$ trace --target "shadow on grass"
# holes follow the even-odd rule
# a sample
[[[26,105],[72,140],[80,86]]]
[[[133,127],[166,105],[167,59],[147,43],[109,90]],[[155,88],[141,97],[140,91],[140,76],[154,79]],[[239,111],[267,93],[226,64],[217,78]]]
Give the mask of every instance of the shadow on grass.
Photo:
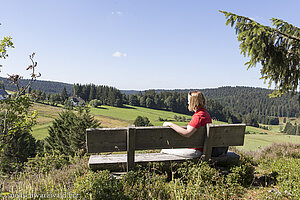
[[[100,109],[107,110],[108,108],[101,107],[101,105],[99,108],[99,106],[95,109]]]
[[[135,109],[137,108],[127,106],[125,105],[124,105],[120,108],[131,109]]]

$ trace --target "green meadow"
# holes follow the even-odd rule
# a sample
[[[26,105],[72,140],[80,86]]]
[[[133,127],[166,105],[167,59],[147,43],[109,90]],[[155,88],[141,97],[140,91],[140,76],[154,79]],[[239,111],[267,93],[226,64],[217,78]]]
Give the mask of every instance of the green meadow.
[[[158,110],[146,108],[134,106],[127,105],[123,108],[121,108],[109,106],[103,106],[96,108],[91,108],[91,112],[92,114],[102,116],[109,117],[122,120],[127,121],[131,124],[133,123],[137,116],[143,116],[148,117],[151,122],[154,126],[161,126],[163,123],[163,121],[158,121],[159,117],[168,121],[175,121],[174,117],[175,115],[186,118],[186,121],[189,121],[192,117],[188,115],[178,114],[173,112],[161,110]],[[186,122],[176,122],[177,124],[181,125],[185,125],[188,123]]]
[[[247,134],[245,135],[244,146],[238,147],[236,147],[240,150],[249,151],[258,151],[262,149],[267,146],[274,145],[273,143],[300,143],[300,136],[289,135],[275,134],[270,134],[266,135],[260,134]]]
[[[164,122],[157,119],[161,118],[165,120],[170,121],[179,125],[184,126],[188,123],[192,116],[172,112],[163,110],[158,110],[134,106],[127,105],[123,108],[108,106],[103,105],[97,108],[91,108],[91,113],[97,119],[101,122],[101,127],[127,127],[128,125],[132,125],[137,116],[143,116],[148,117],[151,122],[154,126],[162,126]],[[280,126],[285,126],[281,125],[271,126],[270,130],[266,130],[254,127],[248,126],[246,127],[246,131],[250,133],[245,135],[245,141],[244,146],[240,147],[236,147],[240,150],[252,151],[256,151],[266,146],[272,145],[275,141],[276,143],[280,142],[300,143],[300,137],[296,136],[284,135],[280,133]],[[39,114],[38,113],[37,125],[33,127],[33,136],[37,139],[44,139],[48,134],[48,128],[63,109],[64,108],[59,107],[55,107],[43,104],[35,103],[32,110],[37,110]],[[175,121],[174,117],[175,115],[186,118],[186,121],[184,122]],[[224,124],[224,122],[217,121],[213,121],[214,124]]]

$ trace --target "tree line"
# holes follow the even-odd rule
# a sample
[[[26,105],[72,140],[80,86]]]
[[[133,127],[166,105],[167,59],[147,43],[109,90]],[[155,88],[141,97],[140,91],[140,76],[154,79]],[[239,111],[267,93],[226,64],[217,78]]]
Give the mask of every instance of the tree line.
[[[80,85],[82,84],[74,84],[73,87],[73,95],[76,96],[81,97],[84,101],[89,102],[95,99],[99,100],[102,105],[108,105],[118,107],[122,107],[123,105],[123,96],[120,90],[117,89],[113,87],[100,85],[88,84]]]
[[[206,108],[214,119],[230,123],[246,123],[246,124],[258,127],[259,123],[271,125],[275,125],[279,124],[279,117],[299,117],[300,113],[299,104],[295,98],[291,99],[286,94],[281,97],[271,98],[267,95],[272,94],[272,90],[259,88],[243,87],[221,87],[214,89],[205,89],[201,90],[207,99]],[[188,90],[154,90],[138,91],[126,95],[119,90],[113,87],[90,84],[80,85],[82,84],[73,84],[73,95],[81,98],[87,103],[95,107],[102,105],[107,105],[121,107],[125,104],[155,109],[167,110],[178,113],[192,115],[193,113],[188,111],[187,104],[187,96]],[[42,101],[47,100],[52,106],[58,103],[67,104],[67,99],[71,96],[64,87],[60,93],[52,94],[48,94],[39,90],[31,90],[35,94],[34,98],[38,101]]]
[[[238,87],[223,87],[212,89],[201,89],[207,100],[206,108],[211,113],[212,117],[218,120],[231,123],[239,123],[243,122],[258,127],[258,123],[274,125],[279,123],[278,117],[300,117],[300,113],[299,104],[295,97],[291,99],[287,94],[281,97],[271,98],[269,96],[272,92],[272,90],[260,88],[244,87],[236,86]],[[33,93],[32,100],[39,102],[45,102],[51,105],[62,104],[68,106],[72,105],[68,100],[70,96],[76,96],[82,98],[86,103],[91,102],[91,106],[107,105],[112,106],[121,107],[125,104],[155,109],[159,109],[172,111],[178,113],[191,115],[187,108],[187,92],[190,90],[157,90],[135,91],[131,91],[131,93],[126,95],[116,88],[102,85],[86,84],[74,84],[70,93],[65,85],[59,93],[48,93],[42,90],[29,88],[28,93]],[[2,89],[7,84],[0,83]]]

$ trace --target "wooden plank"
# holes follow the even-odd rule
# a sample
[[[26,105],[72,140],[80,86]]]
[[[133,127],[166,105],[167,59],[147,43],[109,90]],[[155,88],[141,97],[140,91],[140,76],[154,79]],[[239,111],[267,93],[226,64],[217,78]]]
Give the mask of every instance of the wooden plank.
[[[93,170],[101,170],[108,169],[112,171],[128,171],[126,170],[127,162],[127,155],[125,154],[110,154],[108,155],[91,155],[89,161],[89,167]],[[148,164],[150,162],[169,162],[174,161],[178,162],[179,161],[183,162],[186,160],[193,159],[191,158],[187,158],[179,156],[166,154],[158,153],[141,153],[135,155],[135,164],[143,165],[144,166]]]
[[[87,129],[86,137],[87,145],[87,152],[90,153],[110,152],[121,151],[125,151],[127,150],[126,145],[126,139],[127,129],[126,127],[124,128],[103,128],[91,129]]]
[[[209,124],[207,129],[210,134],[206,133],[206,127],[202,127],[194,134],[190,138],[186,138],[181,136],[172,129],[168,127],[136,127],[136,136],[135,149],[138,150],[158,149],[167,148],[182,148],[199,147],[203,147],[205,138],[209,135],[209,138],[214,142],[210,144],[215,147],[222,146],[234,146],[243,145],[244,139],[245,125],[236,124],[230,125],[217,125]],[[99,129],[87,129],[87,145],[88,153],[110,152],[119,151],[127,151],[127,146],[126,141],[127,128],[103,128]]]
[[[152,149],[183,148],[203,147],[204,143],[204,139],[206,130],[206,127],[202,127],[195,133],[189,138],[186,138],[180,135],[170,127],[136,127],[136,150],[148,150]]]
[[[128,127],[127,134],[127,172],[133,169],[134,169],[135,163],[135,143],[136,129],[133,127]]]
[[[209,144],[213,147],[233,146],[242,146],[244,143],[244,137],[246,125],[244,124],[237,124],[217,125],[213,125],[209,124],[208,126],[207,124],[208,135],[207,135]]]
[[[206,161],[211,158],[212,150],[211,140],[209,140],[209,136],[210,136],[209,132],[210,128],[209,130],[209,126],[207,123],[206,128],[207,126],[206,131],[206,132],[204,140],[205,140],[203,149],[203,153],[202,160]]]
[[[126,167],[127,155],[125,154],[110,154],[108,155],[94,155],[90,156],[89,163],[89,167],[93,170],[102,170],[107,169],[111,171],[126,171]],[[163,162],[167,164],[169,164],[174,161],[175,162],[183,162],[187,160],[198,159],[200,158],[192,158],[184,157],[173,155],[158,153],[140,153],[135,155],[135,163],[141,165],[145,166],[146,165],[150,162]],[[228,152],[227,155],[218,157],[212,157],[211,159],[212,161],[221,162],[236,162],[239,160],[239,156],[236,154],[232,152]]]

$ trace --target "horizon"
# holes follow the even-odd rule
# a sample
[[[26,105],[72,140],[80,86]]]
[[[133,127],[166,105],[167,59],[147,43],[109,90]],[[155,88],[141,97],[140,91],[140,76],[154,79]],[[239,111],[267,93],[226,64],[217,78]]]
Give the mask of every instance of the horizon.
[[[156,0],[148,2],[135,0],[131,1],[100,1],[92,0],[85,2],[71,0],[61,1],[37,1],[31,0],[25,1],[17,0],[15,1],[2,1],[3,8],[0,30],[0,36],[12,36],[15,48],[8,50],[9,57],[1,62],[2,66],[0,76],[8,74],[19,74],[26,78],[30,78],[25,69],[30,62],[28,57],[31,53],[36,52],[35,59],[38,63],[37,72],[41,72],[42,76],[39,80],[86,84],[107,85],[123,90],[149,90],[146,88],[165,88],[169,89],[186,88],[216,88],[224,86],[242,86],[274,89],[273,83],[270,88],[267,83],[260,79],[261,64],[248,70],[244,63],[248,61],[240,52],[234,29],[225,25],[225,16],[218,10],[223,10],[251,18],[262,24],[272,26],[269,20],[273,17],[284,20],[299,27],[299,20],[300,15],[297,9],[300,5],[299,1],[291,0],[282,2],[264,1],[255,1],[239,3],[218,1],[204,2],[194,0],[186,2],[168,0],[163,2]]]
[[[224,87],[232,87],[232,88],[236,87],[240,87],[257,88],[259,89],[274,90],[270,88],[257,87],[249,86],[240,85],[232,86],[228,85],[224,85],[224,86],[215,87],[207,88],[151,88],[139,90],[140,89],[125,89],[115,88],[121,91],[139,91],[156,90],[190,90],[201,90],[212,89],[216,89]],[[76,84],[81,84],[79,83],[69,83],[57,81],[49,80],[44,80],[36,79],[36,81],[54,82],[63,84],[67,84],[71,85]],[[101,86],[105,86],[113,87],[115,86],[106,85],[102,85]],[[88,84],[93,84],[99,86],[99,85],[92,83],[85,83]],[[0,78],[4,78],[7,79],[4,77],[0,76]],[[30,80],[28,79],[20,79],[23,80]],[[82,85],[84,85],[83,83]],[[34,82],[33,83],[34,85]]]

